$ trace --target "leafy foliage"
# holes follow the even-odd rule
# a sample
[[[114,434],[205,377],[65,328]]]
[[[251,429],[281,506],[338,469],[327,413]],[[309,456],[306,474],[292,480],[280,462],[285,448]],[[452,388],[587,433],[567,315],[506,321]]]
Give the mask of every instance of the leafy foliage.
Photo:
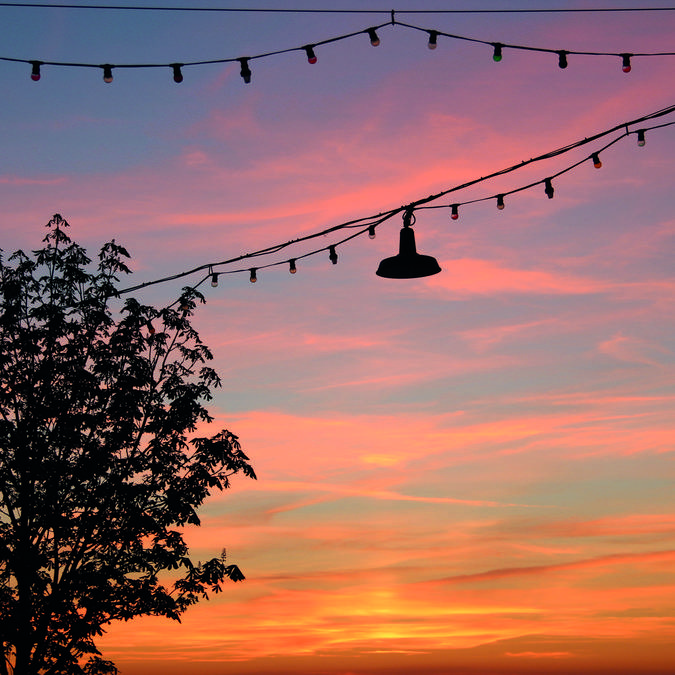
[[[212,421],[204,405],[220,382],[217,374],[205,364],[213,357],[188,321],[203,297],[193,289],[185,289],[177,306],[158,310],[127,298],[116,320],[110,307],[120,275],[128,272],[126,250],[113,241],[102,246],[96,271],[90,271],[90,258],[65,233],[68,223],[57,214],[49,222],[43,248],[29,256],[20,251],[0,261],[0,602],[0,675],[75,674],[98,675],[117,672],[113,664],[102,659],[94,641],[111,621],[155,614],[175,619],[210,592],[219,593],[224,579],[243,580],[239,567],[226,563],[225,554],[203,563],[192,562],[180,528],[187,524],[199,525],[198,508],[212,491],[226,489],[233,474],[256,477],[235,435],[225,430],[210,438],[187,439],[200,423]]]

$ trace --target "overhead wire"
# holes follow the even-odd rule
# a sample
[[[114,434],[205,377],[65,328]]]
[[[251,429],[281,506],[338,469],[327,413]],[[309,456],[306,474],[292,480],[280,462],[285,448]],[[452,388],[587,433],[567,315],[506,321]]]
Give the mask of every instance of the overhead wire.
[[[617,131],[625,128],[627,131],[626,135],[637,132],[627,132],[629,127],[652,119],[656,119],[675,112],[675,104],[633,120],[616,125],[611,128],[549,152],[511,166],[488,175],[442,191],[419,200],[411,204],[414,208],[418,208],[424,204],[438,199],[453,192],[464,189],[486,180],[510,173],[530,164],[559,156],[579,147],[586,145]]]
[[[328,251],[331,245],[336,246],[352,239],[368,231],[371,226],[377,226],[402,211],[405,207],[400,207],[372,216],[342,223],[311,234],[267,247],[253,252],[246,253],[221,261],[203,264],[186,271],[119,290],[118,294],[124,294],[145,288],[154,285],[171,281],[190,276],[204,270],[211,270],[238,262],[273,254],[291,246],[320,237],[344,229],[361,227],[363,223],[368,223],[357,232],[328,246],[324,246],[301,255],[296,255],[293,259],[298,260],[312,256],[323,251]],[[288,259],[259,266],[255,269],[262,269],[288,263]],[[249,268],[220,271],[218,274],[231,274],[245,271]]]
[[[0,7],[23,8],[58,9],[112,10],[133,11],[185,12],[254,13],[280,13],[299,14],[314,13],[365,14],[376,14],[389,13],[390,10],[373,9],[287,8],[264,8],[242,7],[229,8],[219,7],[136,6],[95,4],[32,3],[0,2]],[[461,9],[427,9],[391,10],[400,14],[497,14],[550,13],[600,13],[633,12],[674,11],[675,7],[657,7],[561,8]]]
[[[500,48],[556,54],[563,52],[568,55],[591,56],[610,56],[621,57],[625,54],[631,56],[662,56],[675,55],[675,52],[608,52],[573,50],[565,50],[558,48],[548,48],[536,47],[496,41],[491,41],[464,36],[445,32],[438,30],[425,28],[411,24],[396,21],[396,25],[427,33],[434,33],[438,36],[441,36],[456,40],[472,42],[494,47],[498,45]]]
[[[233,57],[205,60],[164,63],[115,63],[107,64],[88,62],[75,62],[53,61],[34,59],[24,59],[8,57],[0,57],[0,61],[17,62],[22,63],[66,67],[97,68],[101,69],[107,66],[114,69],[132,69],[171,68],[175,66],[186,67],[241,62],[242,58],[249,61],[295,52],[305,51],[308,46],[316,47],[344,40],[366,33],[371,29],[378,30],[390,24],[388,22],[370,28],[312,42],[302,46],[280,49],[243,57]]]
[[[675,104],[617,125],[593,135],[505,168],[383,212],[349,221],[294,239],[220,261],[207,263],[182,272],[129,287],[117,291],[119,296],[155,285],[187,277],[206,270],[206,274],[193,288],[197,288],[213,275],[233,274],[251,271],[251,268],[219,269],[239,262],[251,260],[280,252],[292,246],[347,229],[359,230],[329,244],[290,258],[258,265],[254,269],[259,270],[288,264],[327,251],[334,252],[336,247],[365,234],[373,232],[375,228],[400,213],[412,213],[417,210],[446,208],[450,209],[489,200],[501,199],[502,205],[504,196],[521,192],[541,184],[550,185],[550,181],[571,171],[589,160],[595,161],[598,155],[622,140],[634,134],[643,139],[645,132],[675,125],[675,121],[635,129],[631,127],[675,113]],[[582,159],[546,177],[511,190],[476,199],[440,205],[428,205],[448,195],[486,181],[521,169],[529,165],[557,157],[605,137],[618,131],[623,131],[620,135]]]
[[[189,61],[174,61],[162,63],[114,63],[61,61],[0,56],[0,61],[27,64],[31,66],[31,78],[36,81],[41,79],[41,66],[88,68],[103,69],[105,82],[113,82],[113,69],[151,69],[164,68],[173,70],[174,82],[183,82],[183,77],[180,69],[187,67],[240,62],[241,66],[241,75],[245,83],[251,83],[250,61],[257,60],[294,52],[306,52],[311,63],[315,63],[317,59],[314,48],[342,41],[364,34],[369,36],[373,45],[379,44],[379,39],[373,40],[376,31],[391,26],[396,26],[425,33],[430,36],[429,47],[435,47],[439,36],[449,39],[469,42],[489,46],[494,49],[493,60],[502,60],[503,49],[555,54],[559,55],[559,66],[564,69],[568,65],[567,56],[610,56],[622,59],[623,72],[631,72],[630,59],[636,57],[654,57],[675,56],[675,52],[631,52],[627,51],[611,52],[585,51],[533,46],[475,38],[400,22],[395,17],[395,11],[391,9],[391,20],[360,30],[306,43],[299,46],[274,50],[246,56],[227,57],[207,60]],[[497,59],[497,49],[500,55]]]

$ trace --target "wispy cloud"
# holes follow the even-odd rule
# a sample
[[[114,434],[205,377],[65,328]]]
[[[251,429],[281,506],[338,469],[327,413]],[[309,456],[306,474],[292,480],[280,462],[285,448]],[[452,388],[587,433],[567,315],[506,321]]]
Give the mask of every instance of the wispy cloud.
[[[675,559],[675,550],[641,553],[616,554],[594,558],[579,560],[551,565],[544,565],[496,569],[478,573],[444,578],[444,579],[428,583],[456,584],[479,582],[488,582],[509,577],[517,577],[540,576],[541,574],[561,572],[572,570],[594,568],[607,568],[625,564],[635,564],[668,561]]]
[[[432,288],[460,295],[498,295],[503,294],[568,295],[599,293],[606,292],[610,287],[606,284],[596,280],[543,270],[519,269],[511,268],[494,261],[474,259],[445,260],[443,266],[447,273],[433,278],[429,283]]]

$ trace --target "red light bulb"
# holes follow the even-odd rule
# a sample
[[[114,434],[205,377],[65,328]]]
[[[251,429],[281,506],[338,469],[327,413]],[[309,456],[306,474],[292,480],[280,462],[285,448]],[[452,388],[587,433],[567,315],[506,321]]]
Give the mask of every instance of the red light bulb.
[[[309,45],[304,47],[304,49],[306,53],[308,61],[311,64],[315,64],[318,60],[313,48],[313,45]]]

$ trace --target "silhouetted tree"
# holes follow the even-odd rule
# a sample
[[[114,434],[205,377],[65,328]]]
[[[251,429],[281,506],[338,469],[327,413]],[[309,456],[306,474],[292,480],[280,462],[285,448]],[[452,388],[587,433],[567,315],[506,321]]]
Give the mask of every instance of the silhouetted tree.
[[[224,579],[244,579],[237,565],[226,564],[224,553],[202,564],[191,561],[180,527],[200,523],[196,510],[212,490],[228,488],[230,476],[239,472],[256,478],[236,436],[225,430],[210,438],[186,438],[201,423],[212,420],[203,404],[220,381],[215,371],[204,365],[212,356],[188,321],[202,295],[186,288],[176,307],[157,310],[128,298],[123,305],[115,290],[120,274],[128,273],[126,250],[112,241],[101,248],[97,269],[91,272],[85,250],[66,236],[67,222],[57,214],[50,221],[43,248],[29,256],[20,251],[0,263],[0,622],[1,675],[116,673],[115,665],[103,659],[94,642],[109,622],[153,614],[177,619],[191,605],[219,590]]]

